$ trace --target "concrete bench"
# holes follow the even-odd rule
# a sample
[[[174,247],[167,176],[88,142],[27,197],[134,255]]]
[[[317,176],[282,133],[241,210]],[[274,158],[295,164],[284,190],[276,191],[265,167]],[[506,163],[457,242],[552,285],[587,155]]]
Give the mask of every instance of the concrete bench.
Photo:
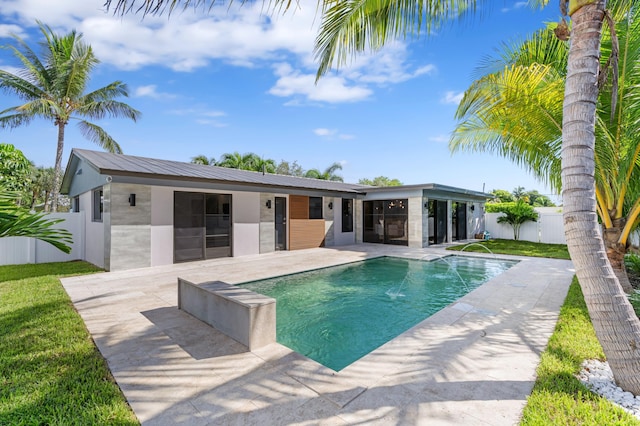
[[[196,284],[178,277],[178,308],[208,324],[252,350],[265,346],[276,341],[276,300],[249,290],[222,282],[208,282]]]

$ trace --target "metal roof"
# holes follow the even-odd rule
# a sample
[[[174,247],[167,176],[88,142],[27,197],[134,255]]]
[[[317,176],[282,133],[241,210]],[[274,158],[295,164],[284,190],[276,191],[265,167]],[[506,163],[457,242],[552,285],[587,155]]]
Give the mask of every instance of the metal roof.
[[[261,186],[273,188],[288,188],[361,194],[374,193],[390,193],[409,190],[425,190],[436,193],[465,195],[472,198],[483,199],[492,198],[491,194],[454,187],[431,183],[390,187],[376,187],[364,185],[284,175],[249,171],[229,168],[150,158],[74,148],[71,153],[62,184],[62,193],[68,193],[79,159],[86,161],[102,175],[142,177],[156,179],[174,179],[228,184]]]
[[[74,156],[84,160],[97,169],[100,174],[115,175],[143,176],[157,178],[167,178],[191,180],[200,180],[238,184],[247,184],[274,187],[296,188],[353,193],[362,193],[371,187],[362,185],[300,177],[242,170],[229,168],[157,159],[73,148],[64,178],[62,187],[68,189],[73,173],[70,171]]]

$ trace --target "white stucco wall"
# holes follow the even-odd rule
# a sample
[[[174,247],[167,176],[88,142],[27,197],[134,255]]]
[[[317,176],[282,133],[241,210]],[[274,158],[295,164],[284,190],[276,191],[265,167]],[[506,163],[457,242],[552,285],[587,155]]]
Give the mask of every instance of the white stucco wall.
[[[260,221],[260,193],[254,193],[234,192],[232,195],[232,208],[233,234],[232,253],[233,257],[260,253],[260,231],[259,227]]]
[[[336,246],[347,245],[355,244],[355,236],[356,224],[358,220],[363,220],[356,217],[355,208],[355,198],[354,201],[354,221],[353,232],[342,232],[342,198],[337,198],[337,196],[334,200],[334,242]]]
[[[85,247],[83,259],[93,264],[102,268],[105,266],[104,259],[104,226],[103,222],[92,222],[92,191],[88,191],[80,195],[80,210],[84,212],[85,226]]]
[[[174,240],[173,235],[173,214],[174,192],[174,188],[151,186],[151,266],[155,266],[169,264],[173,263]]]

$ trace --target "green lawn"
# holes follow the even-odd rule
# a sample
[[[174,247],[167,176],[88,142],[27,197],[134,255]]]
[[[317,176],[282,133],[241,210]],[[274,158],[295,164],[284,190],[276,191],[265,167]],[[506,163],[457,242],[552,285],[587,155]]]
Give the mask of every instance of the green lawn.
[[[35,265],[0,266],[0,425],[135,425],[139,423],[112,377],[104,360],[95,347],[80,317],[74,309],[59,281],[59,277],[97,272],[98,268],[83,262],[70,262]]]
[[[611,403],[607,399],[590,392],[575,376],[581,369],[580,364],[586,359],[605,359],[602,349],[596,338],[577,279],[574,278],[567,297],[561,309],[559,320],[547,348],[543,353],[537,371],[537,379],[524,411],[521,425],[640,425],[640,421],[620,408]]]
[[[518,255],[534,257],[540,257],[564,259],[570,259],[566,244],[545,244],[526,241],[520,241],[497,239],[490,239],[492,240],[481,241],[477,244],[467,245],[463,244],[449,247],[446,249],[461,251],[464,247],[464,251],[473,252],[481,252],[488,253],[487,249],[496,254],[503,254]]]

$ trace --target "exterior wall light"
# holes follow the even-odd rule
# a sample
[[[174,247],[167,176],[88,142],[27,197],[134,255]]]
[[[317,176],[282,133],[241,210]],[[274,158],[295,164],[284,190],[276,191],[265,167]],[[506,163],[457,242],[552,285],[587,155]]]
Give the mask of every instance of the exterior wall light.
[[[269,209],[271,209],[272,203],[270,199],[266,201],[266,207]]]
[[[136,195],[135,193],[131,193],[129,196],[128,201],[129,201],[129,205],[133,207],[134,206],[136,206]]]
[[[331,211],[333,208],[333,202],[329,202],[328,205],[328,207]]]

